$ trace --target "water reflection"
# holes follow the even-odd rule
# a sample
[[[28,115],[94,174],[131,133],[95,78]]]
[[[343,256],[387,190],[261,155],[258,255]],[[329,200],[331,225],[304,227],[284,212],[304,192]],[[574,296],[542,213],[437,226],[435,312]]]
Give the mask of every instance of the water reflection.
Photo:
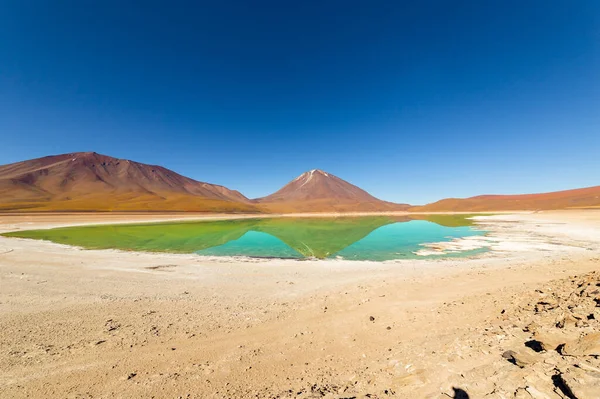
[[[423,242],[434,242],[467,235],[478,234],[469,228],[472,223],[465,215],[406,215],[394,216],[323,218],[274,218],[189,222],[78,227],[16,232],[6,235],[28,238],[35,238],[93,249],[109,249],[185,253],[198,253],[204,255],[215,255],[295,258],[312,257],[319,258],[336,257],[381,260],[408,256]]]

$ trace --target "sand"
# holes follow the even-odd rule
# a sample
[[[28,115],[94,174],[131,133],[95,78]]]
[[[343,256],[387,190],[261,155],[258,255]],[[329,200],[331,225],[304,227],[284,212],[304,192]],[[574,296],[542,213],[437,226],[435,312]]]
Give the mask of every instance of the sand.
[[[481,332],[493,325],[508,305],[517,302],[524,293],[555,280],[600,269],[600,211],[589,210],[509,214],[478,217],[478,223],[489,232],[490,253],[470,259],[373,262],[224,259],[182,255],[84,250],[46,242],[0,237],[0,397],[15,398],[139,398],[144,397],[170,398],[373,397],[441,398],[454,397],[454,386],[472,387],[477,381],[465,381],[464,376],[479,366],[499,367],[504,364],[502,338],[492,345]],[[13,215],[0,215],[0,231],[96,223],[182,219],[186,215],[122,215],[100,214],[58,215]],[[467,246],[474,243],[458,241],[452,245]]]

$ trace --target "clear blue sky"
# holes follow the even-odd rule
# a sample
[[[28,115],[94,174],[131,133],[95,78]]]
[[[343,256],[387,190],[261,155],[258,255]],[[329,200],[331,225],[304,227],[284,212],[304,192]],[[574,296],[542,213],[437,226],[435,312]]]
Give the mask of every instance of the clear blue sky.
[[[65,1],[5,0],[0,3],[0,164],[58,153],[89,151],[161,165],[199,180],[226,185],[251,197],[267,195],[304,171],[317,168],[336,174],[385,200],[423,204],[444,197],[462,197],[485,193],[540,192],[600,184],[600,0],[405,1],[259,1]]]

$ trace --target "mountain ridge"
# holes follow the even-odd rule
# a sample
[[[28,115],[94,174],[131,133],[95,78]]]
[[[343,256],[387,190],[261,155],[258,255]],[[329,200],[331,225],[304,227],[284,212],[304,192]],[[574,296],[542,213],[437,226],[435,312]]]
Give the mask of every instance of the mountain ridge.
[[[506,195],[498,194],[487,194],[464,198],[448,198],[424,205],[411,207],[409,211],[426,212],[450,212],[475,211],[479,212],[486,211],[537,210],[567,209],[572,208],[600,207],[600,186],[589,187],[542,193],[526,194],[510,194]]]
[[[237,191],[221,186],[195,180],[184,176],[158,165],[149,165],[125,159],[116,158],[92,152],[78,152],[43,157],[0,166],[0,209],[32,209],[45,211],[62,210],[79,210],[83,211],[106,210],[153,210],[176,211],[246,211],[253,212],[257,210],[250,200]]]

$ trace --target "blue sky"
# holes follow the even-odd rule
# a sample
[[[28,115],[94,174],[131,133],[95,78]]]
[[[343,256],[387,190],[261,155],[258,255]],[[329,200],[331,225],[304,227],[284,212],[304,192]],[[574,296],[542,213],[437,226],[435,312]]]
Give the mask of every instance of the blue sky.
[[[159,164],[196,179],[225,185],[252,197],[267,195],[304,171],[317,168],[331,172],[386,200],[419,204],[447,197],[463,197],[486,193],[540,192],[600,184],[600,3],[596,1],[392,1],[161,1],[5,1],[0,6],[0,164],[52,154],[89,150],[148,163]]]

